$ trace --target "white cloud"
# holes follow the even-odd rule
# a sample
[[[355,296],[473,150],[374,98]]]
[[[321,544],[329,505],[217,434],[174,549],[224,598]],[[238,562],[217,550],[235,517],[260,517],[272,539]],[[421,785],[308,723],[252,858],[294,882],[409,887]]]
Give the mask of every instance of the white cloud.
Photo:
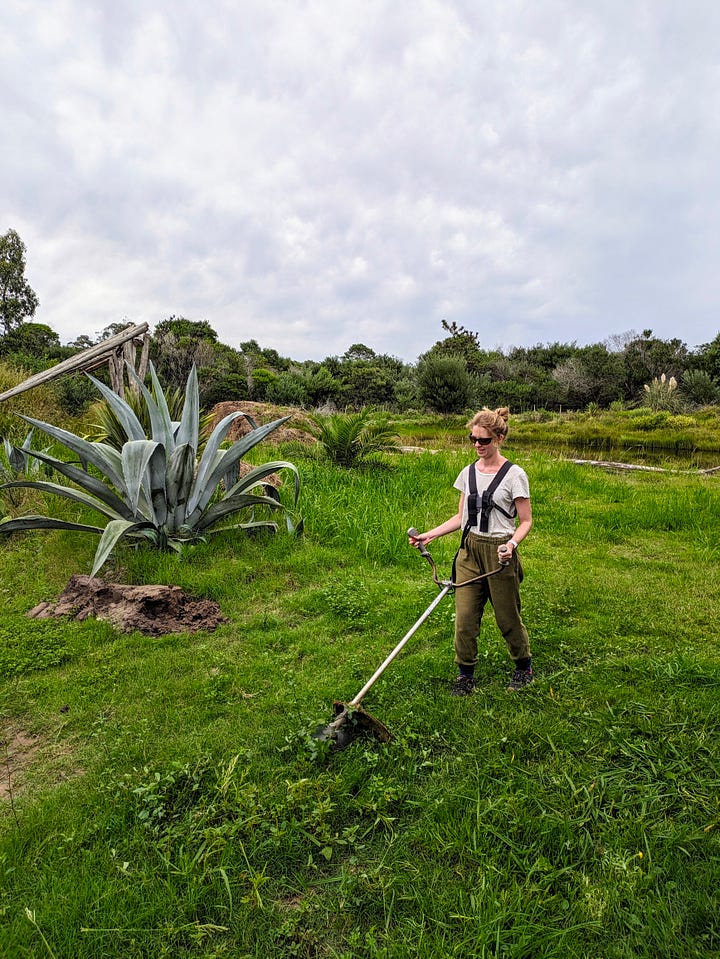
[[[713,39],[720,24],[720,6],[664,0],[579,5],[569,0],[422,0],[411,5],[383,0],[330,0],[184,3],[126,0],[96,7],[73,0],[27,8],[23,0],[7,0],[4,11],[4,55],[0,65],[0,109],[15,146],[0,156],[4,225],[18,230],[28,249],[28,278],[42,301],[37,316],[68,340],[124,318],[155,323],[174,313],[207,320],[227,343],[251,337],[294,358],[321,358],[361,342],[412,361],[442,335],[442,318],[479,330],[488,345],[528,345],[541,341],[597,341],[624,329],[652,327],[659,336],[680,336],[692,346],[713,339],[718,327],[717,228],[718,71]]]

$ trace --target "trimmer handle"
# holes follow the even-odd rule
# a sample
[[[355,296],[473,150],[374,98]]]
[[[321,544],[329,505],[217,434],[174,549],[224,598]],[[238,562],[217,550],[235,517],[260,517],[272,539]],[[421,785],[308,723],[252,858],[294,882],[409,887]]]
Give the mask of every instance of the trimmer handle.
[[[418,548],[421,555],[431,560],[430,554],[424,544],[420,544]],[[407,535],[412,538],[416,538],[420,535],[418,530],[414,527],[410,527],[407,532]]]

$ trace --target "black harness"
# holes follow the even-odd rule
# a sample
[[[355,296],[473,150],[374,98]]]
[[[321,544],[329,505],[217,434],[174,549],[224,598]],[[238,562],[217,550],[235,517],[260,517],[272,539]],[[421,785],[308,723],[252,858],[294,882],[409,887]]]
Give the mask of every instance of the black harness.
[[[460,547],[464,548],[467,535],[471,528],[477,525],[481,533],[487,533],[489,528],[489,520],[492,509],[497,509],[509,519],[514,518],[517,511],[513,504],[512,512],[507,511],[493,500],[493,494],[513,464],[506,460],[495,475],[489,486],[485,489],[480,497],[478,496],[475,463],[471,464],[469,471],[469,492],[467,496],[468,520],[463,530]],[[478,525],[478,515],[481,517]]]

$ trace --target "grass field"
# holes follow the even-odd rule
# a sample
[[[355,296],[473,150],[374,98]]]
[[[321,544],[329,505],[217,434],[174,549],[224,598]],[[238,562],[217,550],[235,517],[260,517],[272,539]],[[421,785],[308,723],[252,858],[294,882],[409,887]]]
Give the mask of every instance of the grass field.
[[[0,768],[0,954],[9,958],[324,957],[347,959],[453,956],[602,959],[716,957],[720,951],[720,652],[719,476],[608,471],[543,456],[524,445],[506,451],[531,477],[535,527],[522,549],[524,615],[533,646],[538,681],[520,697],[504,691],[511,667],[494,623],[484,626],[476,695],[451,699],[453,599],[446,599],[368,695],[363,705],[392,730],[392,743],[359,740],[343,752],[327,753],[310,735],[331,719],[333,699],[350,700],[437,594],[426,562],[407,546],[406,528],[432,526],[457,508],[452,483],[471,451],[394,456],[382,467],[349,473],[300,457],[305,537],[246,540],[229,534],[177,556],[122,550],[104,574],[122,582],[171,583],[218,602],[229,621],[213,633],[177,634],[158,638],[121,634],[105,623],[26,619],[28,608],[57,596],[73,573],[89,571],[96,542],[76,534],[44,533],[12,538],[0,551],[0,714],[4,729]],[[447,576],[458,540],[451,536],[432,545],[439,570]]]

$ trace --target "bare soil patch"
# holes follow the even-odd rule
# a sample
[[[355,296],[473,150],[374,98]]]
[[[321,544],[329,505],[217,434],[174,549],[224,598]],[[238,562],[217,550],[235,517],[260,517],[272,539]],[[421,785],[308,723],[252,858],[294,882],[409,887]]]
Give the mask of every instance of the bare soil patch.
[[[276,406],[272,404],[248,401],[227,401],[215,405],[212,410],[212,429],[227,415],[234,412],[242,412],[248,414],[258,426],[264,425],[284,416],[292,416],[289,421],[269,435],[265,442],[276,444],[293,441],[311,445],[318,441],[310,434],[311,421],[307,415],[297,408]],[[246,418],[240,416],[231,426],[227,437],[231,442],[239,439],[252,429]]]
[[[29,734],[21,729],[8,727],[2,731],[0,742],[0,801],[8,801],[17,795],[22,785],[23,773],[32,763],[42,744],[40,738]]]
[[[41,603],[28,613],[28,617],[42,619],[57,616],[66,616],[79,620],[93,617],[111,622],[121,632],[139,631],[147,635],[160,635],[179,632],[211,631],[226,620],[217,603],[211,600],[191,598],[180,587],[160,585],[136,586],[112,583],[85,575],[73,575],[56,603]]]

